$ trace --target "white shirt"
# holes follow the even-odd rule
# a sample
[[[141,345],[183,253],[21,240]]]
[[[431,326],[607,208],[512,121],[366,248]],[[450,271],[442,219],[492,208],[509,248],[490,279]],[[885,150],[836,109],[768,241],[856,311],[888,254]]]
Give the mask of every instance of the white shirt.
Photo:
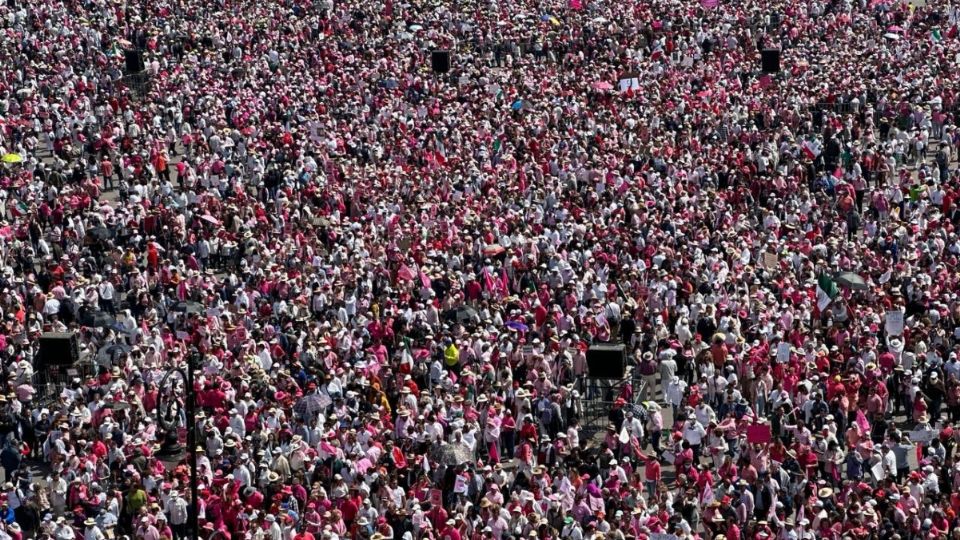
[[[245,465],[240,465],[235,468],[233,472],[235,479],[240,487],[245,487],[251,484],[251,475],[248,469]]]
[[[165,510],[169,517],[171,525],[181,525],[186,524],[188,513],[188,503],[184,498],[178,495],[178,496],[167,501]]]
[[[97,526],[91,526],[87,527],[84,533],[84,540],[105,540],[105,536],[103,534]]]
[[[698,421],[694,421],[692,424],[688,422],[684,425],[683,432],[683,438],[693,446],[700,445],[704,436],[706,435],[706,431]]]
[[[683,394],[687,385],[684,381],[680,380],[668,382],[665,391],[665,395],[669,404],[679,406],[682,401]]]
[[[106,301],[112,301],[114,297],[114,287],[112,283],[108,281],[105,281],[99,285],[98,291],[101,298]]]

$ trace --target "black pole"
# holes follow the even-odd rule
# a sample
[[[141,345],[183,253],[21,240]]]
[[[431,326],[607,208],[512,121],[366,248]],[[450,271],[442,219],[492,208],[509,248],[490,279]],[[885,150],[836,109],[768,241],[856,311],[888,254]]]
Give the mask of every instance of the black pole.
[[[190,538],[195,540],[199,539],[198,512],[198,475],[196,446],[197,448],[195,419],[196,411],[196,399],[194,387],[194,364],[198,359],[199,353],[195,351],[187,357],[186,384],[186,400],[187,448],[190,462],[191,480],[191,497],[188,523]]]

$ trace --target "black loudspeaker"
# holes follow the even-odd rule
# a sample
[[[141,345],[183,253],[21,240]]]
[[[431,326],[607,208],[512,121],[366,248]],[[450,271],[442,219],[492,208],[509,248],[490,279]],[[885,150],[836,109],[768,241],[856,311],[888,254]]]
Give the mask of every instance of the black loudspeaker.
[[[597,344],[592,346],[588,349],[586,357],[588,370],[588,375],[593,378],[619,379],[624,377],[626,360],[625,347],[623,344]]]
[[[59,365],[72,365],[79,360],[79,351],[78,338],[75,332],[61,333],[48,332],[41,334],[39,341],[39,358],[42,366]]]
[[[447,73],[450,69],[450,52],[446,50],[434,50],[431,55],[432,69],[435,73]]]
[[[761,52],[761,65],[763,73],[772,74],[780,72],[780,59],[781,51],[778,49],[767,49],[762,51]]]
[[[125,71],[129,74],[141,73],[145,68],[143,61],[141,52],[137,50],[129,49],[124,50],[125,66]]]

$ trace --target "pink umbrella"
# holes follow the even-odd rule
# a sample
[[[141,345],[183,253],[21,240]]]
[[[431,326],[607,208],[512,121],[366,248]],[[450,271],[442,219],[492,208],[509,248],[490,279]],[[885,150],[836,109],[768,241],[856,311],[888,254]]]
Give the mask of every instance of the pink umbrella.
[[[492,244],[484,247],[482,251],[484,255],[489,256],[495,256],[501,254],[505,252],[505,248],[498,244]]]
[[[611,83],[604,81],[598,81],[592,84],[593,90],[602,91],[607,91],[612,90],[613,86]]]
[[[200,216],[200,219],[209,223],[213,225],[218,225],[220,224],[219,220],[208,214],[207,214]]]
[[[890,32],[903,32],[903,29],[898,26],[894,25],[889,27],[888,27],[887,31]]]

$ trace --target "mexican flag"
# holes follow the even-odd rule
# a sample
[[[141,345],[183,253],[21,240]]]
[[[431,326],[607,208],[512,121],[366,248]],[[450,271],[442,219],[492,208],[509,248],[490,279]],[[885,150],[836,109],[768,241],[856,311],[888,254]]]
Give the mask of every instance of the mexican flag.
[[[17,217],[26,215],[29,211],[29,207],[23,201],[19,201],[11,208],[11,212],[17,216]]]
[[[835,298],[840,294],[837,286],[831,278],[825,274],[821,274],[818,279],[816,291],[817,301],[817,306],[818,310],[823,311],[831,302]]]

